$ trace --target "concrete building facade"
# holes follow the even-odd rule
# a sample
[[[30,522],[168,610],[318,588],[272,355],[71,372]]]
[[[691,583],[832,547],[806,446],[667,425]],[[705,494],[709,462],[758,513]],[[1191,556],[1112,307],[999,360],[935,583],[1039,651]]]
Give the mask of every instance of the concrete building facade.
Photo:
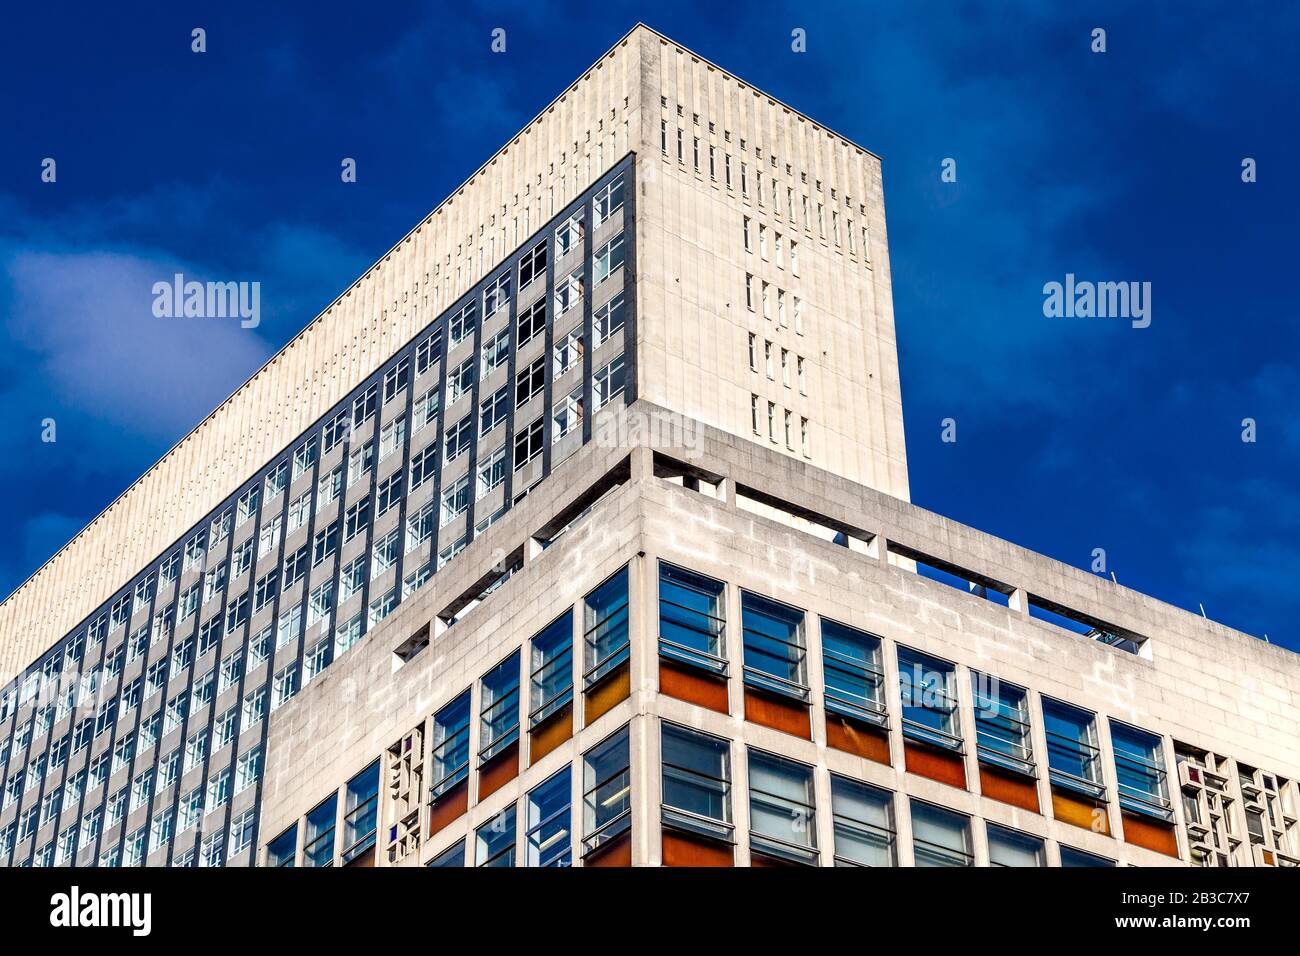
[[[1300,666],[1295,655],[909,505],[880,159],[643,26],[634,29],[0,608],[0,861],[12,865],[1295,865],[1300,859]]]

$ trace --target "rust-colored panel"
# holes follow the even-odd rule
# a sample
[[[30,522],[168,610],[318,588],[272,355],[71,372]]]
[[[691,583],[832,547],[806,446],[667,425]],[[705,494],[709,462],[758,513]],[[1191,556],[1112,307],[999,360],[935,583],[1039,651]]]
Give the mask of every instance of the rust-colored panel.
[[[675,867],[734,867],[734,851],[732,846],[717,841],[685,834],[669,829],[664,829],[662,835],[662,857],[664,866]]]
[[[728,713],[728,685],[727,681],[688,666],[660,660],[659,688],[661,693],[721,713]]]
[[[620,702],[628,698],[630,694],[630,674],[628,662],[624,662],[608,674],[593,688],[586,692],[584,704],[584,724],[589,725]]]
[[[500,753],[491,758],[487,763],[480,766],[479,771],[478,801],[482,801],[504,785],[516,777],[519,771],[519,749],[517,740]]]
[[[430,838],[466,812],[468,805],[468,780],[458,784],[450,790],[443,794],[431,805],[429,825]]]
[[[1105,809],[1105,805],[1058,789],[1052,788],[1053,817],[1064,822],[1105,835],[1110,835],[1109,817]]]
[[[808,706],[772,695],[764,694],[747,687],[744,694],[746,720],[806,739],[811,739],[811,725]]]
[[[761,867],[766,868],[800,868],[800,864],[796,863],[792,861],[764,855],[758,852],[751,852],[751,867],[757,868]]]
[[[583,866],[590,867],[631,867],[631,831],[628,832],[606,843],[583,858]]]
[[[827,745],[833,748],[850,753],[887,765],[891,764],[888,737],[884,732],[843,716],[828,713],[826,717]]]
[[[909,741],[905,741],[905,770],[961,789],[966,789],[964,760],[961,755]]]
[[[983,795],[995,800],[1038,813],[1040,808],[1036,781],[1031,778],[982,765],[979,770],[981,791]]]
[[[573,732],[572,705],[570,702],[549,717],[530,732],[530,763],[534,764],[561,744],[571,738]]]
[[[355,857],[344,866],[350,867],[366,868],[375,866],[375,849],[373,846]]]
[[[1122,815],[1124,841],[1172,857],[1178,858],[1178,846],[1174,825],[1125,811]]]

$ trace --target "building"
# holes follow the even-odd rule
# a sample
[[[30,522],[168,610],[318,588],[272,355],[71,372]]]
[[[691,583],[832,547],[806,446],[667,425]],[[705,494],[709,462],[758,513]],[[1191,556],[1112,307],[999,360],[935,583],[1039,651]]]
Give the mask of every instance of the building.
[[[639,25],[0,607],[0,861],[12,865],[1165,865],[1294,865],[1299,862],[1300,662],[1293,654],[909,504],[879,158]]]

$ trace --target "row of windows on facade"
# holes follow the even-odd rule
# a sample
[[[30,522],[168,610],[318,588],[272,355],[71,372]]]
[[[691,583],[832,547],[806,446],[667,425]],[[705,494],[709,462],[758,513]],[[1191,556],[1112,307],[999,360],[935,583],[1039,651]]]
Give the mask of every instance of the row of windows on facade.
[[[468,781],[472,767],[489,764],[519,741],[521,726],[520,700],[521,650],[515,650],[478,681],[478,747],[471,754],[472,689],[466,689],[432,717],[432,770],[427,799],[433,804]],[[626,663],[630,652],[628,608],[628,570],[625,566],[585,596],[582,603],[583,691],[590,691]],[[560,713],[573,699],[574,613],[570,608],[530,641],[530,707],[526,723],[532,731]],[[332,796],[306,816],[304,862],[308,865],[326,865],[334,859],[332,837],[327,851],[309,852],[323,833],[311,822],[314,816],[321,820],[335,801]],[[290,852],[296,845],[296,829],[292,829],[271,842],[272,865],[283,865],[293,858]]]
[[[792,410],[781,408],[772,400],[765,400],[758,395],[751,393],[751,428],[754,434],[760,436],[764,433],[764,404],[766,408],[766,433],[771,442],[780,443],[783,437],[787,450],[792,451],[798,450],[804,457],[811,457],[811,439],[809,418],[802,416],[796,416]],[[795,423],[797,417],[798,433],[795,432]]]
[[[631,827],[632,776],[627,726],[587,751],[580,760],[579,792],[574,792],[573,768],[566,765],[476,828],[467,842],[463,837],[438,853],[428,865],[436,867],[564,867],[622,837]],[[661,821],[665,830],[715,842],[729,853],[736,840],[732,806],[731,741],[667,722],[660,723]],[[745,748],[749,815],[749,843],[752,853],[781,862],[819,864],[814,767],[751,747]],[[342,805],[332,796],[303,817],[303,848],[298,857],[298,823],[270,842],[266,861],[273,866],[331,866],[335,862],[337,822],[342,811],[345,828],[338,860],[346,865],[375,845],[379,762],[374,763],[345,786]],[[836,866],[895,866],[899,861],[895,816],[899,798],[891,792],[836,774],[830,774],[834,843],[831,858]],[[971,866],[975,861],[969,816],[913,798],[904,802],[911,814],[913,863],[918,866]],[[1031,835],[986,822],[989,862],[993,866],[1046,866],[1046,842]],[[1113,861],[1063,845],[1059,848],[1062,866],[1113,866]],[[575,830],[572,808],[576,798],[581,808],[580,828]]]
[[[745,684],[805,704],[809,703],[807,615],[801,610],[744,590],[740,594]],[[663,564],[660,575],[660,654],[725,676],[726,584],[693,572]],[[882,728],[887,726],[886,681],[881,638],[828,619],[818,618],[826,710]],[[901,726],[903,737],[959,754],[963,749],[956,664],[896,644],[897,679],[902,707]],[[970,704],[974,713],[979,758],[1002,769],[1031,776],[1036,773],[1028,692],[1023,688],[972,670]],[[1042,698],[1042,720],[1048,743],[1048,764],[1052,782],[1100,799],[1106,795],[1095,715],[1065,702]],[[1111,719],[1110,734],[1121,805],[1128,810],[1172,821],[1162,737]]]
[[[310,438],[236,500],[135,586],[134,592],[119,596],[85,633],[93,644],[152,604],[157,583],[173,584],[181,573],[202,567],[209,550],[258,515],[260,502],[274,499],[314,467],[319,457],[343,443],[411,384],[411,359],[403,356],[346,408],[328,418],[318,439]],[[492,431],[509,412],[510,388],[503,386],[481,402],[477,420],[470,414],[445,430],[443,461],[453,461],[466,452],[476,432],[480,437]],[[512,331],[507,327],[447,375],[447,406],[471,392],[476,376],[486,377],[508,363]],[[376,461],[376,447],[369,442],[350,452],[347,462],[318,479],[314,510],[333,504],[342,491],[370,475]],[[85,641],[80,634],[0,697],[0,721],[35,696],[43,677],[52,679],[67,659],[78,660]],[[179,603],[181,620],[222,591],[227,580],[246,571],[253,561],[252,541],[242,543],[229,564],[208,570],[202,586],[187,588]],[[257,558],[275,551],[282,536],[305,524],[314,509],[310,489],[290,502],[287,516],[270,515],[258,533]],[[593,313],[593,351],[617,335],[624,327],[624,294],[619,291]],[[626,381],[624,360],[620,354],[593,374],[593,412],[620,395]],[[521,406],[543,391],[548,370],[545,355],[518,371],[514,385],[515,407]],[[582,329],[560,336],[553,350],[550,372],[554,379],[573,368],[584,356]],[[516,317],[516,351],[546,330],[549,315],[543,298]],[[416,379],[440,365],[445,350],[441,327],[415,344],[414,359]],[[436,384],[422,392],[412,405],[412,433],[438,423],[441,391]],[[455,349],[475,333],[477,298],[448,319],[445,349]],[[592,205],[597,222],[606,221],[623,206],[623,178],[619,176],[597,194]],[[520,288],[545,279],[548,246],[544,240],[518,263]],[[438,449],[429,446],[413,456],[405,484],[412,491],[433,477],[438,459]],[[383,425],[378,442],[378,462],[404,448],[407,418],[403,414]],[[616,235],[596,255],[596,273],[600,280],[619,270],[623,262],[623,233]],[[511,277],[509,272],[493,281],[482,295],[485,316],[490,318],[508,306]],[[581,392],[560,398],[554,413],[559,438],[581,420]],[[540,419],[516,436],[516,468],[541,452]],[[501,482],[506,469],[504,448],[478,470],[479,498]],[[404,479],[399,472],[377,490],[377,513],[384,513],[401,499]],[[556,229],[555,245],[564,252],[580,239],[581,211]],[[579,301],[582,280],[571,277],[556,294],[555,314],[566,311]],[[337,548],[337,526],[318,532],[312,547],[313,565]],[[354,504],[345,517],[344,537],[351,537],[366,521],[369,499]],[[175,610],[169,607],[156,614],[154,641],[165,635],[175,623]],[[293,583],[305,568],[305,555],[296,554],[287,559],[283,580]],[[254,594],[255,611],[266,605],[276,582],[268,575]],[[461,489],[443,497],[451,508],[466,497]],[[245,610],[235,605],[228,613],[236,618]]]
[[[804,356],[799,355],[769,340],[763,340],[760,359],[759,338],[755,333],[748,333],[748,356],[751,373],[765,372],[768,379],[773,382],[777,381],[778,375],[782,386],[787,389],[797,386],[800,395],[807,395],[807,364]]]
[[[264,488],[266,501],[285,490],[291,480],[307,473],[316,464],[318,445],[313,437],[201,531],[92,624],[0,700],[0,720],[33,697],[41,681],[57,684],[63,666],[80,663],[88,636],[93,647],[137,612],[152,606],[156,583],[174,584],[180,572],[201,568],[210,550],[256,514]],[[94,719],[88,718],[6,781],[5,807],[45,777],[54,775],[66,760],[113,724],[115,714],[125,717],[192,661],[196,643],[192,637],[123,688],[121,696],[102,705]],[[3,741],[0,768],[7,764],[10,750],[21,751],[73,708],[102,694],[101,684],[122,674],[124,666],[173,633],[177,610],[170,606],[107,655],[101,673],[88,673]],[[326,454],[377,413],[380,397],[389,402],[410,384],[410,360],[402,357],[344,411],[330,419],[320,435]],[[295,661],[274,674],[273,709],[297,692],[300,673],[308,680],[360,636],[360,614],[339,629],[333,642],[326,638],[311,647],[300,665]],[[209,601],[222,597],[228,583],[252,566],[252,539],[184,591],[178,603],[182,622]],[[254,614],[306,575],[308,547],[287,556],[283,567],[260,577],[251,591]],[[307,522],[313,510],[310,490],[264,524],[257,539],[259,559],[277,548],[283,524],[289,534]],[[161,722],[169,731],[180,719],[181,701],[207,702],[213,692],[211,671],[174,700],[142,723],[140,740],[150,747]],[[623,391],[623,363],[620,355],[594,375],[594,397],[597,408]],[[621,292],[594,314],[597,342],[618,333],[624,318]],[[414,348],[417,377],[441,361],[441,328]],[[330,615],[333,581],[315,587],[306,606],[309,627]],[[369,495],[349,508],[342,523],[344,542],[359,535],[369,524]],[[349,487],[368,474],[374,463],[374,445],[369,443],[349,456],[346,470]],[[372,557],[375,578],[395,563],[399,542],[394,531],[375,544]],[[623,204],[621,176],[598,194],[593,205],[598,218],[607,219]],[[404,446],[404,415],[386,424],[379,437],[380,461]],[[501,483],[506,467],[502,448],[478,469],[481,495]],[[338,498],[345,480],[342,465],[318,481],[316,511]],[[377,488],[377,517],[396,506],[403,496],[400,470]],[[408,520],[408,543],[413,549],[431,536],[432,502]],[[366,577],[364,555],[349,564],[340,580],[340,603],[355,594]],[[276,628],[280,648],[297,636],[305,605],[300,602],[281,615]],[[443,524],[466,509],[467,475],[443,495]],[[310,550],[315,565],[338,550],[338,522],[318,533]],[[414,490],[432,475],[435,453],[432,446],[411,463],[409,487]],[[543,242],[520,266],[520,274],[531,283],[544,277],[547,245]],[[218,643],[223,625],[220,613],[200,627],[197,639],[200,657]],[[538,335],[546,323],[545,302],[520,317],[521,340]],[[473,307],[462,310],[449,324],[449,338],[457,344],[473,333]],[[436,416],[438,389],[432,387],[414,408],[417,431]],[[248,592],[226,605],[225,623],[228,630],[243,625],[249,613]],[[271,626],[267,626],[246,647],[251,667],[269,657]],[[497,280],[484,295],[485,310],[495,313],[503,307],[509,281]],[[372,626],[396,605],[396,588],[371,602],[369,618]],[[540,452],[541,420],[518,436],[530,459]],[[571,335],[556,352],[556,364],[568,367],[582,347]],[[264,709],[265,688],[251,692],[244,703],[246,724]],[[427,564],[405,577],[402,596],[423,584],[431,572]],[[607,276],[621,263],[621,233],[610,241]],[[90,769],[92,790],[107,772],[108,754],[102,754]],[[501,362],[501,334],[482,360],[488,372]],[[449,559],[466,542],[464,536],[440,552],[440,563]],[[557,231],[556,242],[571,242],[573,220]],[[222,691],[236,663],[229,658],[222,666]],[[124,739],[115,749],[118,765],[133,743]],[[44,821],[61,792],[45,799]],[[528,371],[532,380],[545,370],[540,361]],[[464,450],[452,445],[452,459]],[[69,782],[74,791],[80,786],[79,778]],[[480,530],[500,513],[480,522]]]
[[[539,726],[574,699],[573,624],[570,610],[487,673],[479,682],[479,765],[490,760],[519,739],[521,723],[520,682],[521,652],[529,656],[528,728]],[[726,654],[725,583],[663,562],[659,574],[659,654],[664,658],[725,679],[731,667]],[[812,701],[807,671],[807,629],[804,611],[743,590],[740,594],[745,685],[807,706]],[[825,709],[877,728],[889,726],[881,638],[833,621],[819,618]],[[898,683],[902,705],[901,729],[905,738],[955,753],[963,750],[955,665],[898,645]],[[971,700],[979,759],[1002,770],[1034,777],[1036,765],[1027,691],[991,676],[971,671]],[[1042,718],[1048,744],[1047,757],[1052,784],[1096,798],[1106,798],[1096,715],[1068,703],[1042,698]],[[1111,719],[1109,736],[1122,808],[1167,822],[1173,819],[1161,737]],[[583,691],[587,691],[629,655],[627,568],[583,599]],[[467,780],[473,761],[470,754],[471,690],[467,690],[433,716],[431,801]]]
[[[466,270],[481,276],[508,250],[516,248],[532,234],[534,218],[538,223],[556,214],[557,196],[562,200],[571,184],[591,183],[606,169],[606,140],[610,147],[609,158],[624,155],[629,141],[627,120],[615,123],[616,109],[611,107],[609,118],[597,117],[595,130],[586,130],[583,142],[573,141],[571,150],[561,151],[557,161],[550,162],[545,173],[538,171],[534,179],[525,177],[522,190],[514,193],[511,205],[504,203],[464,239],[424,276],[426,291],[424,305],[429,306],[427,288],[434,286],[432,309],[438,312],[442,298],[458,293]],[[418,297],[420,286],[418,280],[410,291]],[[391,307],[396,311],[400,305],[395,299]],[[432,216],[423,226],[433,226]],[[407,301],[408,293],[404,292],[402,302]]]
[[[768,164],[773,172],[765,178],[762,166],[764,160],[762,147],[755,148],[755,164],[752,170],[747,160],[734,161],[732,153],[725,145],[731,141],[730,131],[724,131],[720,165],[718,144],[702,139],[697,130],[690,138],[690,164],[695,173],[702,176],[706,171],[711,182],[719,182],[719,176],[727,189],[735,190],[737,178],[742,198],[751,198],[751,181],[754,197],[761,208],[770,201],[773,215],[786,220],[791,228],[801,228],[805,234],[832,241],[839,248],[846,240],[850,256],[857,256],[860,237],[864,262],[870,262],[870,236],[864,204],[857,204],[860,227],[848,213],[841,218],[838,193],[834,186],[830,190],[829,234],[826,204],[821,180],[815,182],[816,199],[809,196],[807,172],[800,171],[798,188],[793,181],[793,167],[788,163],[784,165],[785,183],[777,176],[781,166],[775,154],[767,157]],[[674,152],[678,163],[685,166],[687,162],[686,132],[681,125],[671,127],[668,118],[660,118],[660,153],[667,158]],[[852,211],[855,205],[847,195],[842,198],[845,209]],[[713,123],[709,123],[709,136],[715,138],[716,131]],[[747,149],[746,140],[740,139],[742,156]]]

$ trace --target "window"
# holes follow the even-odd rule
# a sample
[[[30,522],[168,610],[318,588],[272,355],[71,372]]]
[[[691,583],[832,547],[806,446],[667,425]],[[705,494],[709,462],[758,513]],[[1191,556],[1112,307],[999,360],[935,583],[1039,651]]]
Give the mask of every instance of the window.
[[[601,847],[629,830],[631,825],[630,782],[630,759],[628,731],[626,726],[585,754],[583,759],[584,817],[583,853]]]
[[[567,611],[535,636],[531,642],[531,682],[530,699],[534,705],[530,717],[530,727],[536,727],[566,706],[572,699],[573,674],[572,670],[573,624],[572,611]]]
[[[615,272],[622,268],[625,258],[625,244],[623,234],[619,234],[597,250],[594,256],[593,262],[594,282],[601,282]]]
[[[742,590],[742,620],[744,647],[744,681],[751,686],[806,702],[809,696],[805,675],[806,651],[802,611]]]
[[[373,847],[375,843],[377,819],[379,774],[379,762],[377,761],[348,782],[345,797],[344,838],[345,849],[342,854],[342,862],[346,864]]]
[[[506,462],[506,450],[504,445],[479,463],[476,493],[476,498],[482,498],[504,481],[507,467]]]
[[[325,867],[333,865],[334,843],[337,809],[337,796],[332,795],[308,813],[305,820],[304,867]]]
[[[479,752],[480,762],[486,762],[501,753],[517,740],[519,727],[519,654],[517,650],[482,678],[480,694],[481,698],[481,746]]]
[[[399,451],[403,448],[406,434],[405,417],[400,416],[381,428],[380,439],[380,462],[393,453]]]
[[[349,457],[347,476],[347,483],[350,487],[369,474],[373,464],[374,454],[374,443],[367,442],[360,447],[352,451]]]
[[[295,862],[297,843],[297,826],[296,824],[270,842],[267,854],[267,867],[293,867]]]
[[[472,357],[467,359],[449,373],[447,383],[447,400],[448,406],[452,405],[464,396],[469,394],[472,390],[476,374],[476,363]]]
[[[465,866],[465,840],[460,840],[434,858],[427,866],[431,867],[448,868]]]
[[[958,708],[955,692],[955,672],[951,664],[906,648],[898,647],[898,662],[902,709],[902,721],[904,737],[960,753],[962,745],[958,720]]]
[[[276,710],[295,696],[299,688],[299,674],[297,664],[295,663],[287,666],[276,673],[273,682],[272,711]]]
[[[370,499],[368,495],[349,507],[345,515],[344,534],[344,543],[350,541],[368,528],[370,521]]]
[[[384,480],[379,484],[377,492],[378,506],[378,516],[382,516],[391,509],[399,505],[402,500],[402,492],[403,472],[397,471]]]
[[[661,562],[659,578],[659,652],[661,656],[724,675],[728,672],[724,645],[725,619],[723,583]]]
[[[435,800],[468,777],[469,757],[469,737],[470,693],[468,689],[434,716],[433,749],[432,753],[433,767],[431,798]]]
[[[836,866],[864,866],[887,867],[896,866],[895,834],[892,793],[832,774],[831,783],[835,862]]]
[[[535,279],[544,277],[547,263],[547,245],[544,241],[539,243],[523,256],[519,263],[519,286],[521,290]]]
[[[476,831],[476,849],[475,866],[480,867],[513,867],[515,863],[516,812],[514,804],[510,804],[506,809],[490,820]]]
[[[497,426],[505,421],[510,410],[508,392],[508,385],[503,385],[480,404],[480,435],[485,435]]]
[[[207,784],[204,813],[210,813],[226,804],[229,800],[231,772],[228,766],[210,777]]]
[[[1094,799],[1105,798],[1105,788],[1102,778],[1097,732],[1093,715],[1073,707],[1044,698],[1042,704],[1050,777],[1052,784],[1082,793]]]
[[[350,433],[351,421],[346,411],[338,414],[324,426],[323,433],[324,452],[328,454],[332,450],[347,439]],[[256,501],[254,497],[252,508],[256,510]]]
[[[231,824],[231,841],[227,853],[227,861],[232,860],[239,854],[245,851],[252,845],[256,822],[256,813],[255,809],[249,809],[233,820]]]
[[[883,727],[886,722],[886,708],[884,698],[884,677],[881,662],[881,641],[874,636],[827,619],[821,619],[821,634],[825,689],[825,703],[828,711]]]
[[[580,210],[558,227],[555,232],[555,241],[557,256],[562,256],[581,244],[584,232],[583,214]]]
[[[508,307],[509,300],[510,278],[508,273],[501,276],[486,289],[483,294],[484,306],[483,313],[485,321],[495,315],[498,310]]]
[[[497,369],[505,367],[508,361],[510,353],[510,330],[507,328],[493,337],[483,348],[481,363],[481,376],[486,378]]]
[[[240,793],[257,783],[260,778],[262,766],[262,751],[260,745],[240,756],[237,768],[236,785],[235,793]]]
[[[628,598],[628,569],[625,567],[587,595],[584,601],[585,688],[590,688],[629,658]]]
[[[320,531],[316,533],[313,543],[313,565],[319,564],[334,554],[338,549],[339,522],[336,520]],[[290,586],[288,573],[286,573],[286,587]]]
[[[411,480],[409,489],[413,492],[421,486],[424,482],[434,477],[436,469],[437,445],[430,445],[421,452],[413,456],[410,467]]]
[[[458,458],[468,450],[473,440],[473,417],[467,415],[447,431],[445,441],[445,461],[449,463]]]
[[[977,737],[977,751],[981,761],[1000,768],[1033,776],[1035,767],[1032,756],[1027,695],[1023,689],[1001,681],[995,677],[971,671],[973,699]]]
[[[815,831],[815,802],[811,767],[758,751],[749,750],[749,796],[751,827],[751,847],[755,852],[791,862],[815,865],[818,856]]]
[[[597,194],[592,201],[592,225],[598,227],[623,207],[623,177],[619,176]]]
[[[293,478],[296,479],[311,469],[318,457],[318,446],[314,438],[306,442],[294,452],[293,461]]]
[[[584,349],[582,327],[578,326],[567,335],[560,338],[556,343],[553,350],[553,374],[557,377],[579,364],[582,358]]]
[[[1142,730],[1111,720],[1110,725],[1112,747],[1114,754],[1120,804],[1124,809],[1170,822],[1174,819],[1167,783],[1162,738]]]
[[[545,357],[540,357],[516,375],[515,400],[516,406],[522,406],[534,396],[541,393],[545,384]]]
[[[593,380],[593,411],[599,410],[623,392],[625,385],[625,370],[624,357],[620,355],[607,365],[595,373]]]
[[[916,867],[964,867],[973,865],[969,819],[964,815],[913,799],[911,803],[911,811],[914,851],[914,862]]]
[[[661,732],[662,784],[663,819],[666,824],[709,837],[730,841],[733,828],[731,816],[731,786],[729,741],[666,723]]]
[[[435,386],[425,391],[415,402],[413,406],[413,432],[418,433],[431,423],[436,425],[440,406],[439,389]]]
[[[353,426],[358,427],[370,418],[377,411],[378,393],[379,384],[373,384],[353,401]]]
[[[469,475],[463,475],[448,487],[443,493],[440,526],[445,526],[465,512],[468,507],[470,499],[469,492]]]
[[[472,300],[465,307],[450,318],[448,325],[449,348],[455,348],[474,332],[476,323],[475,304]]]
[[[517,318],[518,340],[520,349],[534,337],[544,331],[546,326],[546,304],[544,296],[522,311]]]
[[[1044,844],[1041,839],[989,823],[987,827],[987,833],[990,861],[990,865],[996,867],[1042,867],[1046,865]]]
[[[571,793],[570,770],[567,766],[530,791],[527,798],[526,835],[527,865],[531,867],[567,867],[572,865],[571,834]]]
[[[544,447],[543,419],[539,418],[526,427],[516,433],[514,447],[514,464],[516,469],[520,468],[542,452]]]
[[[1062,845],[1060,849],[1061,867],[1066,868],[1089,867],[1115,867],[1115,862],[1106,858]]]

